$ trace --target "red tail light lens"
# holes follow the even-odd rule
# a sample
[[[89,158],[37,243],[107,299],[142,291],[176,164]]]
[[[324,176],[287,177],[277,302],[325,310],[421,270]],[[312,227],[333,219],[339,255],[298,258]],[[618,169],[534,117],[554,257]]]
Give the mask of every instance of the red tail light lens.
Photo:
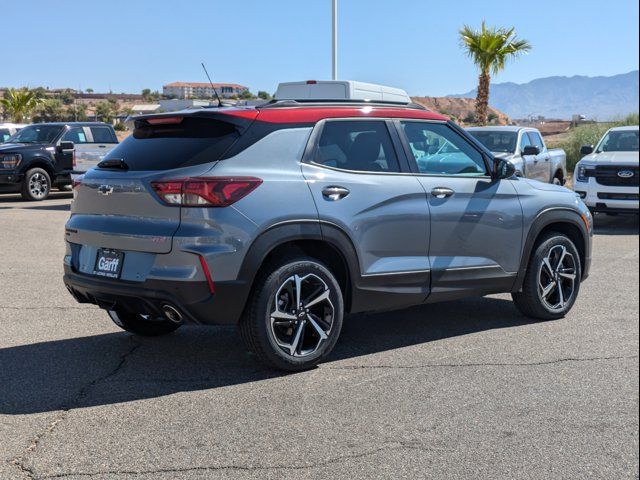
[[[77,175],[79,176],[75,176],[72,180],[72,189],[76,190],[75,189],[80,186],[84,177],[84,175]]]
[[[231,205],[246,196],[254,190],[262,183],[261,179],[253,177],[193,177],[195,178],[167,180],[152,182],[151,186],[162,201],[170,205],[189,207],[225,207]]]

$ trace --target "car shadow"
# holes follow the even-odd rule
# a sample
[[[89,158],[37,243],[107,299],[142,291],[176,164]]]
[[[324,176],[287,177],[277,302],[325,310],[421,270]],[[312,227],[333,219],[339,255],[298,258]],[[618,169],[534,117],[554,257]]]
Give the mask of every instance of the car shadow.
[[[0,193],[0,204],[23,203],[29,202],[22,198],[20,194],[10,193]],[[71,199],[73,198],[73,193],[69,191],[52,191],[47,199],[41,202],[47,202],[48,200]],[[38,203],[37,201],[32,203]]]
[[[594,214],[594,233],[601,235],[639,235],[639,216],[635,214],[624,214],[612,216],[600,213]]]
[[[213,389],[233,385],[273,379],[287,374],[265,368],[250,354],[246,352],[235,327],[183,327],[171,335],[157,338],[141,338],[122,332],[42,342],[0,349],[0,414],[17,415],[113,404],[168,395],[179,392]],[[339,342],[325,364],[337,361],[487,330],[516,327],[533,322],[519,314],[510,301],[494,298],[485,298],[421,306],[394,312],[354,315],[346,318]]]
[[[61,205],[44,205],[24,206],[19,208],[23,210],[34,210],[57,211],[70,211],[70,204],[63,204]]]

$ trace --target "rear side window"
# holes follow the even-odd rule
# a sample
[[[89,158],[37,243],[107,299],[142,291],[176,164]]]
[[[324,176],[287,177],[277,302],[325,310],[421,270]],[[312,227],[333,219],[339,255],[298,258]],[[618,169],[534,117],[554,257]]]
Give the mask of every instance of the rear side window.
[[[114,133],[110,128],[106,127],[90,127],[93,138],[93,143],[118,143]]]
[[[137,121],[133,134],[126,139],[106,155],[104,160],[123,160],[130,170],[168,170],[213,162],[219,159],[222,155],[235,141],[239,135],[235,127],[228,123],[211,119],[191,117],[184,117],[180,123],[174,124],[162,124],[150,125],[145,120]]]
[[[7,129],[0,129],[0,142],[4,142],[10,138],[11,134],[9,130]]]
[[[319,140],[314,162],[326,166],[348,170],[372,172],[400,172],[399,164],[386,123],[382,121],[327,121],[324,126]]]

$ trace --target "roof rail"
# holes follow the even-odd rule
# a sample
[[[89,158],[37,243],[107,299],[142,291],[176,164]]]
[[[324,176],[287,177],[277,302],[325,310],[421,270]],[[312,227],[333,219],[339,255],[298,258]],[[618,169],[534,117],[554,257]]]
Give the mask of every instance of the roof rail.
[[[378,100],[371,101],[354,99],[354,100],[319,99],[299,100],[285,99],[281,100],[275,99],[264,104],[255,106],[256,109],[275,108],[279,108],[307,106],[371,106],[394,107],[401,107],[424,110],[428,109],[421,104],[390,101]]]

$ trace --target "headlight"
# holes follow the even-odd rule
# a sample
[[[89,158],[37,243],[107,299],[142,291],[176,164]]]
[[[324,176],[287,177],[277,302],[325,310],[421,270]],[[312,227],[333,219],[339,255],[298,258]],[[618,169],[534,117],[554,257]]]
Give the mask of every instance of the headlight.
[[[576,169],[576,181],[581,182],[588,182],[589,177],[593,176],[594,170],[592,167],[585,165],[578,165]]]
[[[9,154],[7,155],[0,155],[0,164],[2,168],[9,169],[15,169],[20,163],[23,157],[19,154]]]

